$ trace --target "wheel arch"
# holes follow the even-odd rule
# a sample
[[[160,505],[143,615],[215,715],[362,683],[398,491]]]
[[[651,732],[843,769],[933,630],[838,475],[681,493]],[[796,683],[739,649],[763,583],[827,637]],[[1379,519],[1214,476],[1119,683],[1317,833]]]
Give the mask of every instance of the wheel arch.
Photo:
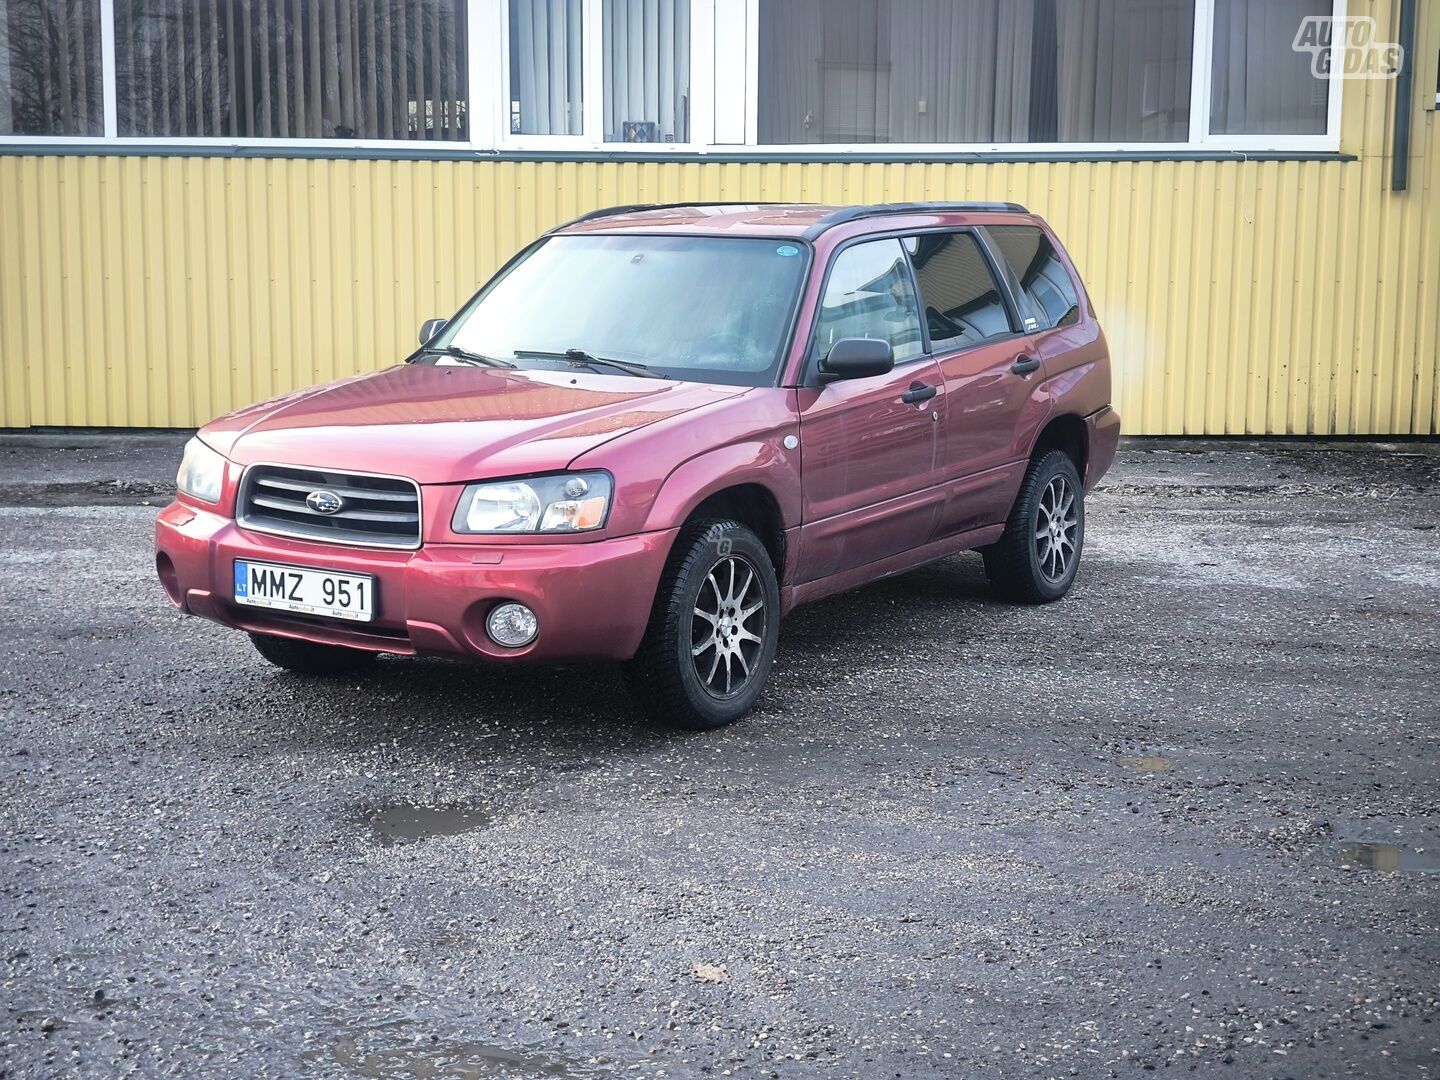
[[[1064,413],[1051,418],[1038,435],[1030,455],[1030,460],[1037,460],[1047,452],[1057,449],[1063,451],[1072,459],[1083,484],[1085,480],[1089,454],[1089,433],[1085,419],[1074,413]]]
[[[770,555],[777,581],[783,583],[786,553],[786,531],[779,503],[772,491],[763,484],[752,481],[733,485],[712,492],[699,501],[686,516],[685,522],[707,518],[731,519],[744,525],[757,535]]]

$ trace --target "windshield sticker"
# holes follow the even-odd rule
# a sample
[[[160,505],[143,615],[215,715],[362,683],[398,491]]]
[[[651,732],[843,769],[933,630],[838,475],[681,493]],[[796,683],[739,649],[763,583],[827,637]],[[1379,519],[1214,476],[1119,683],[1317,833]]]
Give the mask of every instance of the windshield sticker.
[[[799,254],[799,249],[791,245],[782,245],[776,248],[776,254],[786,257],[792,257]]]

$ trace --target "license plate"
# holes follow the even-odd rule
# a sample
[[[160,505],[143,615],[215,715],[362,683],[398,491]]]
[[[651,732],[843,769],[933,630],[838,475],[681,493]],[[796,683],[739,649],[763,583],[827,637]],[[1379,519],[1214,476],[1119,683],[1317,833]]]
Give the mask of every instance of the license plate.
[[[373,620],[374,602],[374,580],[372,576],[339,573],[332,571],[241,560],[234,561],[234,597],[238,604],[355,621]]]

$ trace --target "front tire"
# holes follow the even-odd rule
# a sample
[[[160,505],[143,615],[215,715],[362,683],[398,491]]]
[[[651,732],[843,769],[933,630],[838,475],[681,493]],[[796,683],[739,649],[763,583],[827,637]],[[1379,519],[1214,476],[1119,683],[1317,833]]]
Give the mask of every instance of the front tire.
[[[273,664],[290,671],[308,675],[332,675],[349,673],[369,667],[376,660],[376,654],[367,651],[314,643],[301,640],[262,634],[250,634],[251,640],[259,654]]]
[[[1031,604],[1050,603],[1063,597],[1073,585],[1084,542],[1084,492],[1076,465],[1069,455],[1059,450],[1050,450],[1030,463],[1001,539],[982,550],[986,574],[996,595],[1009,601]]]
[[[661,580],[647,631],[636,657],[626,666],[626,679],[633,695],[651,717],[666,725],[693,730],[709,730],[732,723],[748,713],[762,693],[778,646],[779,588],[768,551],[752,531],[736,521],[704,520],[687,525],[680,533]]]

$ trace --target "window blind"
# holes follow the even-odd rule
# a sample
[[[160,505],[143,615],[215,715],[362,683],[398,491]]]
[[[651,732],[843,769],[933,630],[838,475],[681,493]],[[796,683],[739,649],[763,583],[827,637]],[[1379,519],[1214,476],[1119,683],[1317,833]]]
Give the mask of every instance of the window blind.
[[[99,0],[0,0],[0,134],[56,136],[102,135],[104,119],[101,79]]]
[[[512,133],[552,135],[578,135],[583,133],[582,0],[509,0],[510,32]]]
[[[1194,0],[760,0],[759,139],[762,144],[817,143],[1001,143],[1027,141],[1185,141],[1188,137]]]
[[[685,143],[689,138],[690,0],[603,0],[604,140],[615,141]]]
[[[466,138],[465,0],[115,0],[118,134],[132,136],[461,140]]]
[[[1329,83],[1312,75],[1310,54],[1295,52],[1292,46],[1302,21],[1308,16],[1329,16],[1332,5],[1326,0],[1216,0],[1214,15],[1213,78],[1211,97],[1211,132],[1218,134],[1318,134],[1327,130]]]

